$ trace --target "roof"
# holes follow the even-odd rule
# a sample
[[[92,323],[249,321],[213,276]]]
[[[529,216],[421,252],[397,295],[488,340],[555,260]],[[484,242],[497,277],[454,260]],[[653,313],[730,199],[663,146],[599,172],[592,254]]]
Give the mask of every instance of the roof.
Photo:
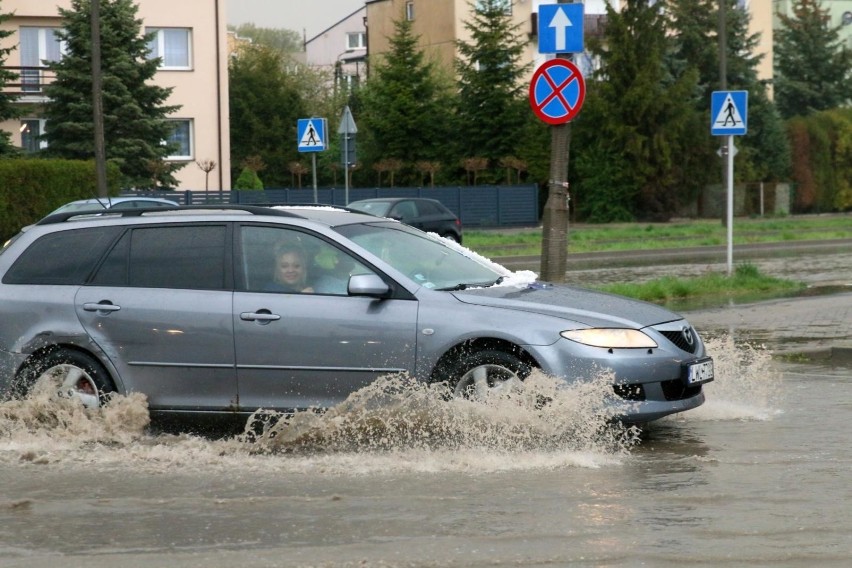
[[[366,4],[344,17],[306,41],[305,40],[305,45],[313,41],[344,22],[353,16],[362,11],[366,11]]]

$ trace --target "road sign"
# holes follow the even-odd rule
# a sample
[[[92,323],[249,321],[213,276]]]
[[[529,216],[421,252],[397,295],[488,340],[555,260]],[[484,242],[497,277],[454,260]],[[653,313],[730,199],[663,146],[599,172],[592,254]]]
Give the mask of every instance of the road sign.
[[[530,105],[537,116],[543,121],[552,125],[562,124],[570,121],[578,114],[585,98],[585,83],[582,74],[577,66],[567,59],[556,58],[545,62],[537,68],[532,77],[529,93]]]
[[[748,91],[714,91],[711,96],[711,135],[744,135],[747,131],[747,113]]]
[[[583,51],[584,31],[584,6],[581,2],[572,4],[540,4],[538,10],[538,52],[543,53],[571,53]]]
[[[326,134],[327,130],[325,118],[316,118],[297,119],[297,143],[299,152],[319,152],[326,150]]]

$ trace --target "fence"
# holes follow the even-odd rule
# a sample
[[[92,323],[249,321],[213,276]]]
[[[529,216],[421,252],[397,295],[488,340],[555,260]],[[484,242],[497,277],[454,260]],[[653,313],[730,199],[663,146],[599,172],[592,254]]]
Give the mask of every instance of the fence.
[[[349,188],[349,201],[381,197],[422,197],[436,199],[445,205],[459,217],[464,227],[536,226],[539,222],[539,190],[535,184],[526,185],[496,186],[407,188]],[[314,203],[314,189],[269,189],[261,191],[234,190],[230,191],[160,191],[144,194],[173,199],[180,203],[198,205],[231,203],[273,205],[304,204]],[[342,206],[346,204],[346,191],[339,188],[317,190],[317,203]]]

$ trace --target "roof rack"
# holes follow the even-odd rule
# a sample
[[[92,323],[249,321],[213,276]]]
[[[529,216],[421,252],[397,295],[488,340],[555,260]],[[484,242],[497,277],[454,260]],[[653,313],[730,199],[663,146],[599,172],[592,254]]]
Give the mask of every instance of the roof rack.
[[[241,211],[257,215],[266,215],[297,218],[305,218],[304,216],[288,211],[271,208],[274,206],[229,204],[206,204],[204,205],[192,205],[164,206],[128,209],[111,209],[97,208],[67,212],[56,213],[45,217],[35,224],[40,225],[47,225],[65,222],[72,218],[81,217],[91,218],[98,217],[112,218],[117,216],[124,217],[139,217],[147,213],[159,213],[171,211],[181,211],[192,210],[201,211],[205,210],[234,211]]]

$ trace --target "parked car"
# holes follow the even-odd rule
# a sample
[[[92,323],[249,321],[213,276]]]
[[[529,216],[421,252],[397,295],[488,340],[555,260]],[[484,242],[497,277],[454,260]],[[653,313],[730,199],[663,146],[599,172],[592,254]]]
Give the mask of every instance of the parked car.
[[[452,239],[459,243],[462,243],[462,224],[458,217],[438,200],[424,198],[376,198],[350,202],[348,208],[382,217],[392,218],[427,232],[433,232],[443,237]]]
[[[126,196],[122,197],[107,197],[87,199],[70,202],[54,210],[50,214],[88,210],[111,209],[127,209],[157,207],[170,207],[180,205],[176,202],[165,198]]]
[[[398,222],[330,207],[264,207],[225,205],[173,207],[151,212],[96,216],[67,213],[50,216],[9,240],[0,251],[0,394],[22,397],[38,379],[50,380],[91,408],[103,404],[110,393],[145,393],[152,416],[246,416],[259,408],[287,411],[332,406],[384,374],[405,372],[422,381],[446,381],[457,396],[482,396],[525,378],[536,368],[569,382],[591,377],[603,369],[612,369],[617,412],[625,422],[646,422],[703,404],[702,384],[713,379],[713,365],[696,330],[683,318],[659,306],[575,287],[525,280],[459,246]],[[269,288],[280,267],[276,255],[280,250],[299,251],[287,261],[305,271],[305,280],[290,292]]]

